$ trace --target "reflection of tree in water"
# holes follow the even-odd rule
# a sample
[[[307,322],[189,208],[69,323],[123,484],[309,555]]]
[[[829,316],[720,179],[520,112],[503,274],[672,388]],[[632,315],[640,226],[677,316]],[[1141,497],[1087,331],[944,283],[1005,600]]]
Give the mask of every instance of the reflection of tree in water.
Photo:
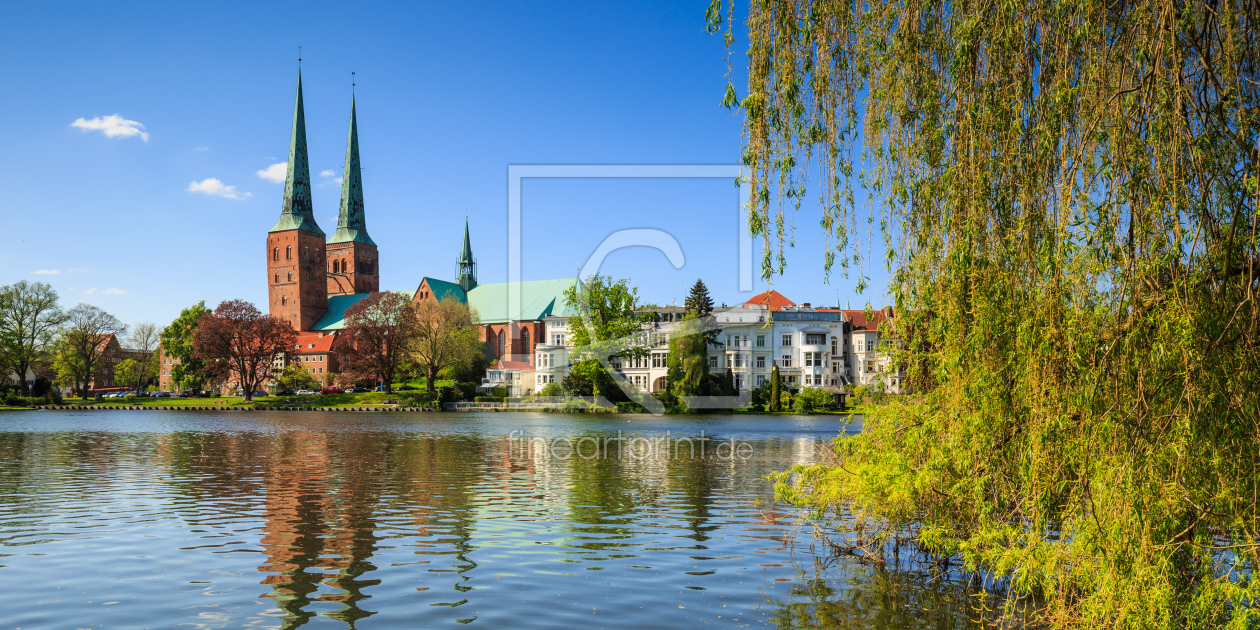
[[[682,503],[687,506],[684,515],[692,534],[688,537],[695,540],[697,548],[705,548],[704,544],[709,538],[709,533],[719,528],[717,524],[708,524],[711,516],[712,496],[716,480],[719,475],[719,464],[711,453],[706,453],[707,457],[702,457],[699,451],[686,447],[677,450],[674,457],[668,461],[668,474],[671,490],[679,492],[685,499]]]
[[[976,610],[976,595],[958,582],[935,580],[929,575],[902,571],[882,571],[846,558],[815,558],[811,569],[800,568],[787,596],[766,596],[765,601],[776,627],[827,630],[868,629],[943,629],[981,628],[986,626]]]
[[[454,436],[444,436],[440,438],[408,436],[394,439],[389,450],[387,494],[395,498],[388,507],[400,506],[409,514],[410,526],[418,531],[417,555],[421,557],[418,564],[428,565],[445,556],[454,556],[449,568],[426,567],[427,572],[439,576],[455,573],[457,578],[452,587],[457,593],[452,601],[433,605],[459,606],[467,602],[461,595],[473,588],[465,584],[471,577],[468,573],[478,565],[468,555],[478,548],[469,542],[474,534],[472,510],[478,505],[479,498],[476,486],[485,475],[485,440]],[[429,586],[420,586],[417,590],[429,590]]]

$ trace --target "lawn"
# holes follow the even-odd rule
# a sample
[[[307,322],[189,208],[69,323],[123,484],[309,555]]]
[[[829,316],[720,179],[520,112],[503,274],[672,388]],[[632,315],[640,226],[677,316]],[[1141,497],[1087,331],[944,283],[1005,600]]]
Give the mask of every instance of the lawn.
[[[385,393],[377,392],[278,397],[273,396],[255,397],[252,402],[246,403],[242,397],[164,398],[137,398],[132,401],[121,399],[104,399],[100,401],[85,401],[66,399],[65,404],[74,405],[107,407],[128,406],[151,407],[200,407],[205,406],[228,407],[289,406],[353,407],[389,404],[385,401],[407,402],[415,401],[424,391],[416,391]]]

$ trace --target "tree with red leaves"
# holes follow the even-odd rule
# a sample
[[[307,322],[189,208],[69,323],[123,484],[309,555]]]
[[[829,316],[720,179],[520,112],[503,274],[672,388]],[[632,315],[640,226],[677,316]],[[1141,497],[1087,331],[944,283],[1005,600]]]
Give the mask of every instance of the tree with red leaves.
[[[251,401],[254,391],[271,377],[274,361],[278,355],[289,352],[296,343],[296,334],[287,321],[262,314],[252,303],[241,300],[223,301],[213,312],[202,317],[195,331],[193,341],[194,356],[205,363],[201,373],[209,379],[220,381],[237,380],[243,390],[246,401]]]
[[[393,292],[378,292],[361,299],[345,311],[346,327],[338,336],[333,348],[342,367],[338,380],[347,384],[366,379],[381,379],[387,391],[392,391],[392,385],[401,365],[410,358],[417,337],[417,318],[410,301],[404,294]]]

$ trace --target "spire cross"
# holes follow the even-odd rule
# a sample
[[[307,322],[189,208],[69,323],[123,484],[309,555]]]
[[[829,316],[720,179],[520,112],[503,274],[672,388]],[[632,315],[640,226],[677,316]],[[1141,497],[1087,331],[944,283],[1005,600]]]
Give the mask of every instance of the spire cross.
[[[299,51],[299,55],[298,59],[299,63],[299,70],[300,68],[302,59],[301,52],[302,46],[298,45]]]
[[[355,85],[355,76],[356,72],[352,71],[352,94],[353,96]]]

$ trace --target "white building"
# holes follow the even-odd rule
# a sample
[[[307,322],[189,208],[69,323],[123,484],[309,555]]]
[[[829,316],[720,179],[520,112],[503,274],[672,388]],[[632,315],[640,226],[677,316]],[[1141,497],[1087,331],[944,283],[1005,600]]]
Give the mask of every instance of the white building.
[[[892,326],[891,309],[872,312],[811,307],[808,303],[797,305],[773,290],[752,298],[742,306],[714,308],[713,316],[721,326],[716,343],[708,347],[710,373],[732,372],[735,386],[742,394],[769,380],[777,365],[784,388],[821,387],[843,387],[849,384],[881,387],[886,391],[899,394],[904,373],[892,371],[890,358],[880,351],[883,336]],[[667,389],[668,341],[686,312],[683,307],[671,306],[651,310],[650,321],[644,323],[646,355],[614,361],[613,365],[634,387],[649,393]],[[523,370],[523,379],[533,378],[533,382],[514,387],[507,372],[489,377],[509,386],[511,395],[536,393],[549,383],[562,381],[568,370],[568,356],[573,344],[567,316],[550,316],[545,320],[545,335],[536,348],[532,375]]]

